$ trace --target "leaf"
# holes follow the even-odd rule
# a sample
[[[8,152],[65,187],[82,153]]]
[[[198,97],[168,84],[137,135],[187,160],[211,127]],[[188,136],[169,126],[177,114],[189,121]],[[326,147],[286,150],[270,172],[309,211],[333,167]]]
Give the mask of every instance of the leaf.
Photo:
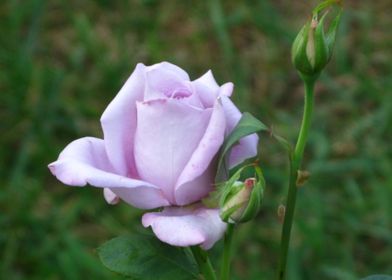
[[[384,275],[370,275],[372,276],[368,276],[364,278],[361,279],[363,280],[392,280],[392,276]]]
[[[242,116],[240,120],[233,130],[227,137],[224,142],[222,146],[221,151],[218,162],[218,177],[221,177],[223,164],[224,164],[226,156],[232,147],[242,138],[251,134],[256,133],[262,131],[269,131],[268,127],[249,113],[245,112]]]
[[[128,235],[120,236],[106,242],[97,249],[100,258],[105,267],[112,271],[136,280],[170,280],[174,279],[183,280],[197,279],[198,272],[196,264],[184,250],[177,247],[170,246],[161,242],[151,235],[139,234],[134,233]]]

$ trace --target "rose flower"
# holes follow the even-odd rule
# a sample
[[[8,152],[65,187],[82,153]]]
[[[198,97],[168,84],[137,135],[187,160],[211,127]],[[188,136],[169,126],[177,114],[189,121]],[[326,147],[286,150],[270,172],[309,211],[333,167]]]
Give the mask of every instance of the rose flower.
[[[226,224],[219,218],[219,209],[207,209],[200,201],[214,189],[214,180],[217,169],[217,155],[224,140],[238,122],[242,115],[229,98],[233,90],[233,84],[229,82],[219,87],[210,71],[192,82],[187,73],[173,64],[163,62],[152,66],[139,64],[120,91],[104,112],[101,118],[104,139],[86,137],[73,141],[60,154],[58,160],[49,165],[50,170],[62,183],[73,186],[84,186],[88,184],[95,187],[104,188],[104,196],[109,203],[113,204],[121,200],[140,209],[152,209],[164,207],[162,211],[143,214],[142,222],[145,227],[151,226],[154,233],[162,241],[175,246],[189,246],[198,245],[207,250],[224,234]],[[256,156],[258,136],[254,134],[243,138],[233,147],[229,159],[229,167],[236,166],[248,158]]]

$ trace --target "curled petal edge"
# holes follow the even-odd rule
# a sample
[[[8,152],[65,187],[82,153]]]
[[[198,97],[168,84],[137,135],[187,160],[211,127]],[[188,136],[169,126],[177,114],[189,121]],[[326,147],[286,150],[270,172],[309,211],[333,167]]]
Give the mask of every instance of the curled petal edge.
[[[161,190],[157,187],[149,183],[115,174],[107,157],[103,140],[91,137],[84,137],[70,143],[59,156],[58,160],[48,165],[52,174],[64,184],[72,186],[86,186],[87,184],[101,188],[110,188],[110,190],[126,202],[138,208],[145,209],[151,209],[164,206],[168,206],[169,202],[165,199]]]
[[[162,241],[171,245],[183,247],[199,245],[206,250],[210,249],[217,241],[221,239],[226,229],[226,224],[220,218],[219,213],[219,209],[210,209],[200,206],[190,206],[186,207],[167,207],[161,212],[145,213],[142,218],[142,223],[144,227],[151,227],[155,235]]]

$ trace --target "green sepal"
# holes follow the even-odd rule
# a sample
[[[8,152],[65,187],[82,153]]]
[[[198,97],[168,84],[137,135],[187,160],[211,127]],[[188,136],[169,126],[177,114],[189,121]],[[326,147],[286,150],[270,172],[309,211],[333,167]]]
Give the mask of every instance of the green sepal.
[[[340,23],[342,12],[342,10],[341,7],[337,15],[330,24],[330,25],[326,33],[326,43],[328,47],[329,51],[329,60],[332,56],[333,49],[335,44],[337,31]]]
[[[241,174],[244,169],[250,166],[253,166],[253,164],[247,164],[238,169],[229,179],[228,181],[219,183],[216,184],[216,190],[210,193],[208,197],[203,199],[202,201],[203,205],[204,205],[209,208],[217,208],[224,203],[221,199],[227,198],[232,195],[233,195],[235,191],[234,187],[230,188],[227,186],[234,186],[236,181],[240,179]]]
[[[322,17],[318,23],[314,32],[315,60],[315,64],[314,69],[315,73],[321,72],[324,67],[325,67],[328,62],[330,58],[329,51],[329,49],[326,43],[326,40],[324,30],[324,22],[326,17],[328,13],[325,13]]]
[[[302,28],[296,37],[293,43],[291,53],[292,58],[292,62],[296,69],[302,73],[308,74],[312,74],[313,72],[313,68],[310,63],[308,59],[306,49],[309,35],[310,27],[310,22],[307,22]]]
[[[312,14],[315,15],[319,13],[327,8],[328,8],[333,5],[338,5],[340,6],[342,2],[342,0],[327,0],[320,3],[320,4],[313,9]]]
[[[236,183],[240,178],[241,174],[245,168],[247,168],[251,166],[255,166],[253,164],[249,164],[244,166],[239,169],[231,176],[229,180],[222,184],[221,187],[219,205],[223,206],[226,202],[227,202],[236,194],[240,191],[242,186],[238,185],[236,185]]]
[[[231,218],[234,213],[245,205],[241,204],[238,204],[230,208],[223,212],[221,212],[220,216],[221,220],[227,223],[231,223],[234,221]]]

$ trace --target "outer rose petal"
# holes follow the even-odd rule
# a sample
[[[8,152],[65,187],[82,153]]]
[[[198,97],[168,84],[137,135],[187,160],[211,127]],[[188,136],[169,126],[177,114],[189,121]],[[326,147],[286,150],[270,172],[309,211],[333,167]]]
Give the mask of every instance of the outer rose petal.
[[[135,137],[135,158],[138,172],[142,179],[152,183],[160,187],[171,204],[175,204],[174,193],[174,187],[179,176],[184,167],[188,162],[203,136],[209,121],[211,114],[211,109],[202,110],[194,108],[173,99],[168,99],[164,100],[156,100],[149,102],[138,102],[137,107],[137,129]]]
[[[219,209],[208,209],[200,206],[198,207],[167,207],[161,212],[147,213],[143,215],[142,222],[144,227],[148,227],[151,226],[154,233],[160,240],[171,245],[185,247],[189,246],[200,245],[204,249],[210,249],[223,235],[227,226],[220,218],[219,213]]]
[[[179,177],[176,185],[175,194],[175,198],[177,205],[185,205],[199,200],[208,194],[213,187],[212,184],[214,180],[215,167],[212,163],[213,159],[224,141],[224,137],[226,124],[225,115],[222,106],[219,101],[216,101],[210,121],[206,130],[195,151]]]
[[[209,70],[209,71],[199,78],[193,81],[192,83],[194,87],[196,92],[199,96],[199,97],[205,108],[209,108],[213,107],[216,100],[218,96],[219,89],[219,85],[216,82],[212,74],[211,70]]]
[[[146,68],[151,69],[161,69],[170,71],[174,73],[183,80],[185,80],[189,81],[189,75],[182,69],[176,65],[173,64],[168,62],[160,62],[162,63],[155,64]]]
[[[84,186],[87,184],[97,187],[104,188],[108,188],[126,202],[136,207],[146,209],[151,209],[169,205],[168,201],[164,198],[160,189],[149,183],[129,178],[114,174],[105,150],[104,141],[93,137],[86,137],[71,142],[62,152],[57,160],[48,166],[50,170],[59,180],[65,184],[73,186]]]
[[[136,101],[143,99],[145,79],[144,76],[144,72],[146,67],[142,64],[138,64],[134,71],[116,96],[111,102],[105,110],[101,118],[101,123],[104,135],[105,145],[108,156],[112,165],[120,175],[131,177],[137,177],[135,166],[133,153],[134,141],[134,136],[136,128]]]
[[[233,147],[229,159],[229,167],[231,168],[241,163],[245,160],[249,158],[257,156],[258,138],[257,134],[252,134],[245,137],[240,140],[238,144]],[[222,104],[225,112],[226,117],[227,129],[227,134],[230,133],[237,124],[241,118],[242,114],[229,98],[223,94],[219,97],[221,97]]]

